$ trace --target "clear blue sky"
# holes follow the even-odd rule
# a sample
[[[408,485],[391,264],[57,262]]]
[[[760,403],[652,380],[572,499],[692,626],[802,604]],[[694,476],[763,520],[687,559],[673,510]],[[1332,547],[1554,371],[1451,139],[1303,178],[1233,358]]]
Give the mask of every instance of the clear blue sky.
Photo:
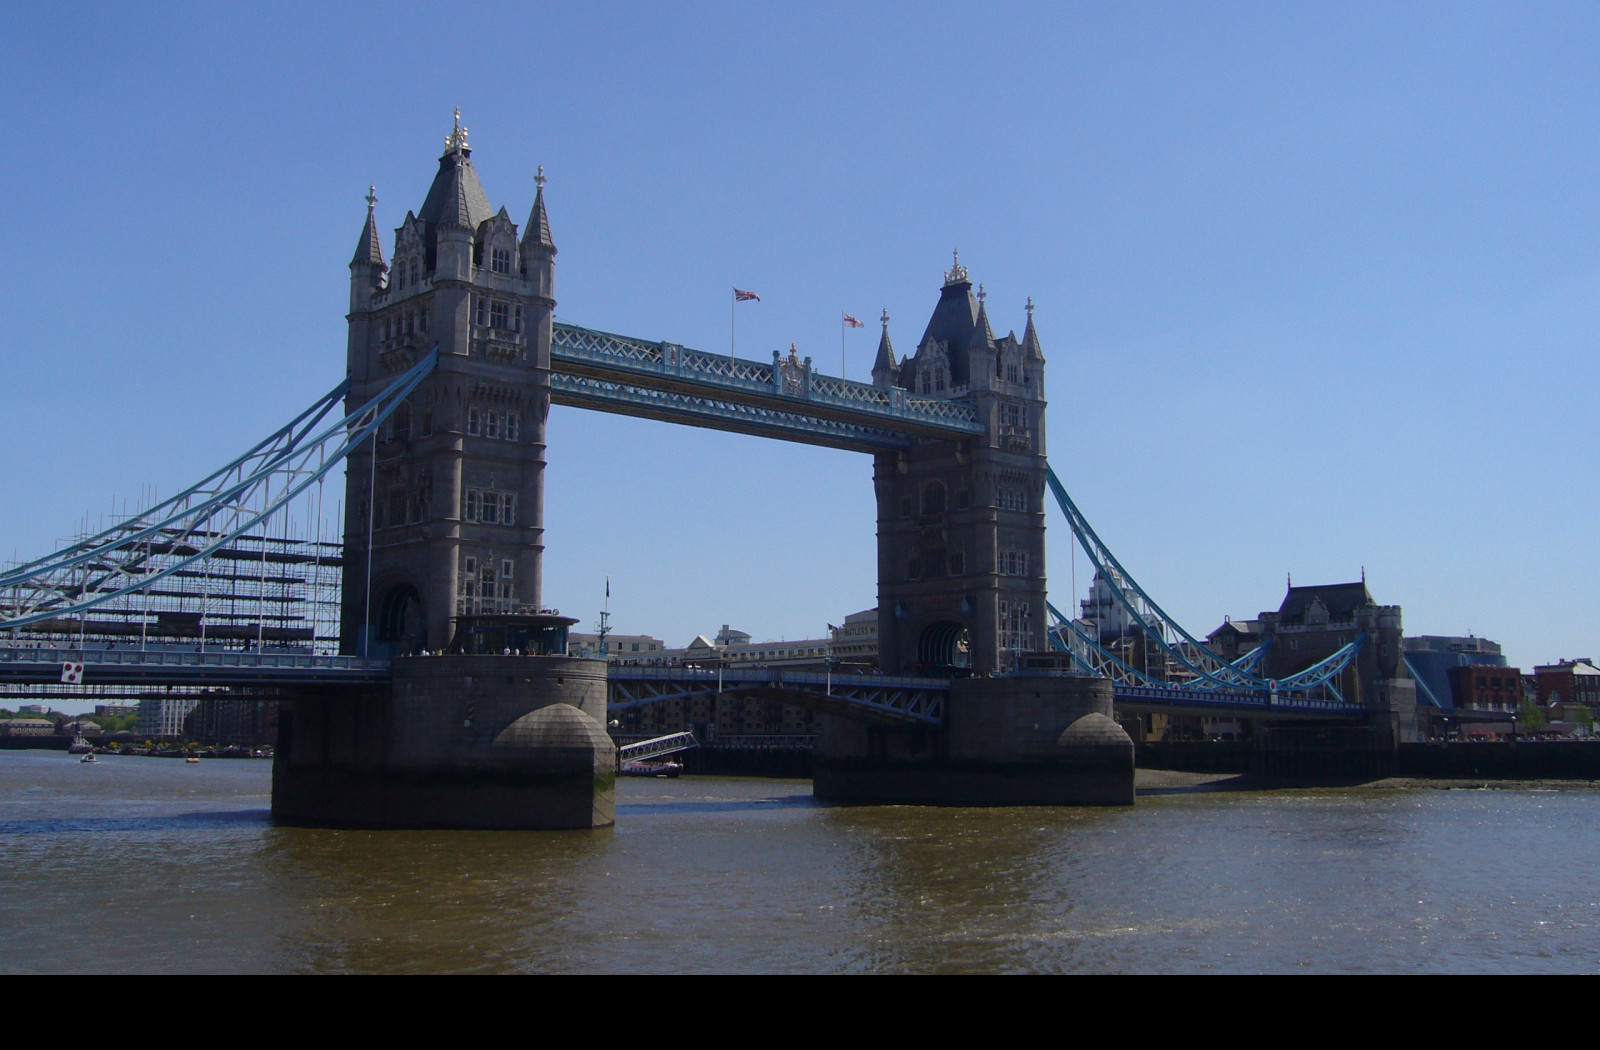
[[[1092,522],[1150,592],[1195,632],[1278,605],[1287,572],[1300,584],[1366,578],[1379,601],[1403,605],[1409,633],[1475,633],[1501,641],[1516,665],[1600,653],[1596,347],[1600,326],[1600,7],[1576,4],[808,5],[78,5],[12,4],[0,10],[7,233],[0,245],[0,556],[43,554],[79,520],[151,485],[168,494],[276,426],[343,375],[349,261],[373,182],[385,231],[420,205],[457,104],[490,200],[525,222],[537,164],[546,166],[563,320],[716,350],[727,347],[729,285],[758,290],[764,301],[740,308],[740,355],[760,358],[791,343],[837,372],[842,309],[870,321],[848,344],[852,375],[867,371],[884,307],[899,350],[915,348],[954,245],[986,290],[996,329],[1021,328],[1031,294],[1048,361],[1050,459]],[[760,637],[806,637],[875,601],[871,464],[868,457],[557,408],[551,415],[546,601],[591,622],[610,575],[616,628],[682,643],[727,621]],[[1051,597],[1066,606],[1075,568],[1067,528],[1051,516]]]

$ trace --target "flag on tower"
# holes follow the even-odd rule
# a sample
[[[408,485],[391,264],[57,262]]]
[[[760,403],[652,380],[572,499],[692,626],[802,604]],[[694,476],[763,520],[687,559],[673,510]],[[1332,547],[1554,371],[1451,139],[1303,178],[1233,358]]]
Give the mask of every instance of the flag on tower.
[[[736,302],[751,301],[760,301],[759,295],[751,291],[741,290],[734,286],[733,291],[734,298]]]
[[[864,323],[851,315],[842,312],[842,320],[845,325],[852,328],[864,328]]]

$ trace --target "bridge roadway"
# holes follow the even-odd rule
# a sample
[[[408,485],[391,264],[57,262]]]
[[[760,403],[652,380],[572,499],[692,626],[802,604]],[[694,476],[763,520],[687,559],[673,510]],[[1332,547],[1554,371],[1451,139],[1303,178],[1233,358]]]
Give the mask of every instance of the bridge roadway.
[[[85,666],[80,687],[155,685],[212,686],[279,686],[384,685],[392,678],[389,660],[290,653],[231,650],[52,649],[0,646],[0,684],[60,684],[65,663],[80,663]],[[943,725],[950,683],[944,678],[849,674],[770,668],[703,668],[614,666],[608,669],[611,710],[625,710],[648,704],[719,692],[782,701],[881,724]],[[1349,722],[1366,717],[1361,705],[1283,695],[1114,685],[1115,703],[1120,710],[1188,715],[1229,715]]]

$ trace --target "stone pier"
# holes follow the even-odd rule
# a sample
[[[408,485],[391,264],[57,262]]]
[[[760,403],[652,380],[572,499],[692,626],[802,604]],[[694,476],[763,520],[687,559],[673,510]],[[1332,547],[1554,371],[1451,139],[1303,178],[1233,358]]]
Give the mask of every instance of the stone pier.
[[[605,729],[607,686],[605,662],[561,656],[454,655],[395,659],[391,688],[302,696],[287,703],[280,719],[280,742],[273,770],[273,816],[287,823],[320,826],[546,829],[603,827],[613,824],[616,749]]]
[[[1055,674],[1037,677],[975,677],[953,681],[946,728],[875,726],[826,715],[814,757],[814,794],[820,799],[853,804],[923,804],[969,806],[1044,805],[1126,805],[1134,803],[1133,743],[1112,717],[1112,689],[1109,680]]]

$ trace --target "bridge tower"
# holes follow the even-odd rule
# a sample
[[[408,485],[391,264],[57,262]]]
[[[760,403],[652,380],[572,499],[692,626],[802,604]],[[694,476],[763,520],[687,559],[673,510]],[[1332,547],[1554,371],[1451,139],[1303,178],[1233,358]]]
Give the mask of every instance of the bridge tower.
[[[449,646],[458,615],[538,610],[541,599],[542,518],[555,248],[550,232],[539,169],[532,212],[520,236],[506,209],[493,210],[475,171],[459,112],[423,205],[395,230],[392,262],[386,263],[377,228],[374,195],[369,193],[366,222],[352,262],[348,341],[349,405],[361,404],[437,343],[440,365],[384,426],[375,443],[352,452],[347,468],[342,639],[346,651],[383,655]]]
[[[975,406],[988,435],[960,442],[922,438],[908,451],[879,453],[874,464],[878,515],[880,669],[891,674],[964,667],[978,674],[1014,668],[1022,653],[1045,649],[1044,500],[1047,470],[1045,438],[1044,361],[1028,300],[1025,335],[994,336],[981,284],[975,297],[967,270],[957,255],[945,277],[938,302],[914,354],[897,364],[889,336],[887,312],[872,378],[877,386],[902,388],[908,397],[961,401]]]

